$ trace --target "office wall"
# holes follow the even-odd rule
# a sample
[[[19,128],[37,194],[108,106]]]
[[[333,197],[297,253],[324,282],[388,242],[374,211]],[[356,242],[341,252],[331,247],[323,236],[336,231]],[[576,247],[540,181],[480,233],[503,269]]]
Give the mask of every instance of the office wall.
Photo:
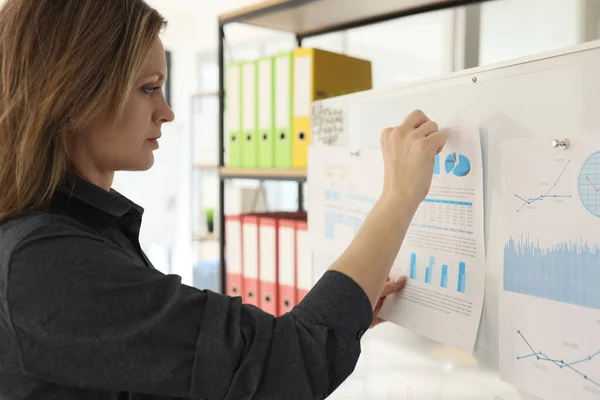
[[[408,82],[441,74],[448,71],[446,69],[449,43],[446,37],[449,27],[452,22],[450,16],[453,11],[446,10],[423,14],[347,31],[347,53],[353,56],[366,58],[373,61],[373,88],[379,88]]]
[[[581,23],[579,10],[582,2],[577,0],[501,0],[482,4],[480,46],[480,64],[483,65],[552,50],[577,44],[581,41],[580,35]]]

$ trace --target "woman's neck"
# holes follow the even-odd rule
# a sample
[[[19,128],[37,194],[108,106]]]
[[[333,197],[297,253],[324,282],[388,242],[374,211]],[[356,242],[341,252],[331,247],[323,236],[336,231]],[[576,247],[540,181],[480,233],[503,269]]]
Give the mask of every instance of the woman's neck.
[[[114,178],[114,172],[102,173],[98,171],[87,171],[83,172],[78,169],[77,175],[89,182],[101,188],[107,192],[111,190]]]

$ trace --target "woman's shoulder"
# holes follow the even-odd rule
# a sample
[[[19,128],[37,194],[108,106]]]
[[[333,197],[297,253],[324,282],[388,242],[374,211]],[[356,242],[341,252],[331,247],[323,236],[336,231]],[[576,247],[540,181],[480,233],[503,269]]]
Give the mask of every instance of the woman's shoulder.
[[[67,216],[48,212],[38,211],[26,212],[0,220],[0,250],[5,253],[8,253],[20,244],[30,239],[53,236],[67,238],[75,234],[82,235],[86,235],[95,234],[95,232],[74,219]]]

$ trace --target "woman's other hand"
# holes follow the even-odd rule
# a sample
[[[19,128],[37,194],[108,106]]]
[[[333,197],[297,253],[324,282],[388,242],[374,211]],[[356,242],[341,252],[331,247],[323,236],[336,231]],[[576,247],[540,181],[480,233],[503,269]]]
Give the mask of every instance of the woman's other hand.
[[[378,317],[379,313],[387,296],[393,293],[397,293],[403,290],[407,282],[406,277],[402,277],[394,281],[387,280],[384,286],[382,291],[381,296],[374,309],[373,314],[373,321],[370,328],[372,328],[381,323],[386,321]]]

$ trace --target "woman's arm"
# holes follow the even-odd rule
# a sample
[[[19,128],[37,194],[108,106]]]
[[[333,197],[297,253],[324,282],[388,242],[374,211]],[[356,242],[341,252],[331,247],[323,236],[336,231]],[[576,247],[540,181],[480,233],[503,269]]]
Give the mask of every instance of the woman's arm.
[[[251,399],[293,400],[322,399],[344,381],[354,369],[360,353],[360,339],[371,323],[373,315],[370,303],[363,291],[350,277],[335,271],[328,271],[298,306],[283,316],[276,318],[254,306],[243,304],[240,297],[231,297],[183,285],[178,275],[165,275],[145,265],[126,251],[68,218],[43,215],[17,219],[0,226],[0,335],[0,353],[3,361],[0,382],[5,375],[21,376],[56,393],[89,399],[101,392],[125,392],[177,399],[226,400]],[[0,397],[9,396],[10,388],[0,387]]]
[[[330,269],[344,273],[353,279],[365,291],[373,309],[379,299],[385,282],[397,254],[414,212],[413,205],[409,204],[404,204],[399,200],[391,198],[381,198],[375,204],[351,243],[347,249],[332,265]]]
[[[432,180],[435,156],[445,144],[445,136],[439,132],[437,124],[430,121],[422,111],[413,111],[402,124],[392,129],[387,129],[382,132],[381,141],[384,163],[384,185],[383,192],[347,249],[330,268],[348,275],[362,287],[374,308],[380,297],[381,292],[408,228],[416,210],[427,194]]]

